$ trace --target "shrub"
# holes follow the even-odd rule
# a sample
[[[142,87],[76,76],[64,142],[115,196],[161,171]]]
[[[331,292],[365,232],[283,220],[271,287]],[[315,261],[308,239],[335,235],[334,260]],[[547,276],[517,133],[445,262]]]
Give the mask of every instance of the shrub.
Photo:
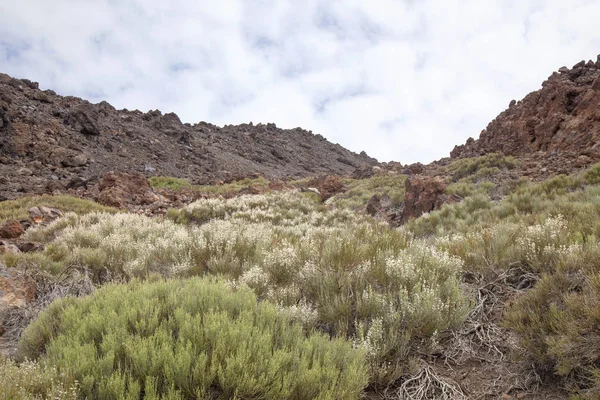
[[[176,191],[180,190],[184,188],[191,188],[191,185],[188,180],[180,178],[160,176],[153,176],[148,179],[150,186],[154,188],[164,188],[171,189]]]
[[[506,326],[519,334],[520,341],[526,357],[541,373],[554,374],[569,380],[573,385],[574,393],[586,394],[587,398],[597,398],[600,394],[600,384],[598,380],[600,357],[600,332],[598,328],[600,321],[600,249],[597,243],[574,247],[558,261],[555,270],[545,274],[535,287],[517,300],[508,310],[505,320]]]
[[[205,194],[222,195],[226,195],[240,192],[242,190],[252,187],[266,191],[269,186],[269,181],[262,177],[252,179],[250,178],[244,178],[244,179],[225,184],[217,185],[209,185],[195,186],[193,187],[194,191]]]
[[[336,195],[327,202],[339,208],[363,209],[371,198],[376,195],[380,198],[388,196],[393,204],[399,204],[403,201],[405,189],[405,181],[406,177],[402,175],[377,175],[367,179],[355,180],[349,180],[348,183],[349,190],[343,193]]]
[[[95,271],[96,282],[111,279],[149,278],[153,275],[186,277],[205,274],[222,275],[238,287],[249,286],[262,299],[272,301],[309,329],[316,328],[331,335],[344,337],[369,345],[372,383],[387,385],[404,373],[416,353],[426,351],[428,338],[458,324],[466,314],[468,305],[459,289],[458,278],[462,265],[460,261],[420,241],[413,241],[412,235],[403,229],[392,229],[386,224],[348,210],[328,209],[312,198],[299,193],[276,193],[267,195],[243,196],[232,199],[205,199],[170,215],[178,221],[203,221],[202,225],[186,225],[129,214],[111,215],[91,214],[83,217],[69,216],[74,221],[58,221],[45,228],[34,230],[26,234],[42,239],[46,237],[52,240],[40,256],[52,262],[37,262],[55,269],[56,264]],[[14,262],[35,262],[25,255]],[[381,329],[382,337],[374,335]]]
[[[80,383],[81,396],[91,398],[160,398],[179,399],[189,398],[340,399],[358,399],[367,383],[367,373],[361,351],[354,349],[350,343],[315,333],[305,336],[301,326],[293,323],[273,306],[257,300],[250,290],[240,288],[234,293],[223,283],[213,280],[191,279],[181,281],[135,282],[125,285],[107,285],[88,298],[60,300],[52,304],[25,332],[20,345],[20,355],[35,358],[41,357],[65,375],[76,377]]]
[[[27,196],[14,200],[4,201],[0,202],[0,224],[10,219],[20,220],[29,218],[28,210],[32,207],[37,206],[44,206],[58,209],[64,212],[68,211],[81,215],[93,212],[98,212],[115,213],[119,211],[111,207],[104,206],[96,202],[67,195],[60,195],[56,196],[48,195],[40,196]]]
[[[593,165],[585,174],[584,177],[587,183],[593,185],[600,184],[600,163]]]
[[[11,361],[0,356],[0,398],[10,400],[28,400],[32,399],[47,400],[77,400],[77,386],[75,382],[64,377],[58,374],[57,370],[53,368],[47,368],[36,363],[28,361],[18,365]]]
[[[499,153],[492,153],[484,156],[469,158],[459,159],[449,166],[449,169],[452,174],[452,180],[456,182],[467,177],[474,175],[475,180],[489,177],[498,173],[502,169],[515,169],[520,164],[517,160],[510,156],[505,156]]]

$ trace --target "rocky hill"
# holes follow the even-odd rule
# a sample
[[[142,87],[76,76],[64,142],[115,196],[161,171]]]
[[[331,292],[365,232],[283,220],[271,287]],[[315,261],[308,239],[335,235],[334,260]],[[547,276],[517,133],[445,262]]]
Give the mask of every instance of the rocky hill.
[[[23,193],[36,193],[61,189],[83,181],[96,180],[104,173],[111,170],[138,171],[148,176],[159,175],[187,178],[193,183],[210,183],[258,174],[267,178],[300,177],[328,174],[346,175],[358,168],[377,164],[376,160],[363,153],[356,154],[313,133],[299,128],[287,130],[279,129],[273,124],[245,124],[220,127],[204,122],[194,124],[182,123],[175,113],[162,114],[159,110],[144,113],[140,111],[117,110],[105,101],[95,105],[76,97],[58,95],[52,90],[40,90],[37,83],[0,74],[0,200],[16,197]]]
[[[555,160],[542,167],[564,169],[556,172],[570,172],[569,169],[587,165],[600,159],[600,55],[596,61],[581,61],[571,68],[563,67],[553,74],[542,84],[542,88],[529,94],[520,101],[511,101],[509,107],[490,123],[477,140],[470,138],[466,144],[455,147],[451,154],[453,158],[471,157],[496,152],[517,156],[535,156],[541,161]]]

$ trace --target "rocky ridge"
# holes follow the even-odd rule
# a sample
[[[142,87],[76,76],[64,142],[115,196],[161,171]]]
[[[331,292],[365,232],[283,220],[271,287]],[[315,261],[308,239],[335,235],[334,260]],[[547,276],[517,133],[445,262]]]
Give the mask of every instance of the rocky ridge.
[[[60,96],[51,90],[39,90],[39,83],[0,74],[0,200],[15,198],[23,194],[49,192],[80,187],[97,182],[104,173],[114,170],[142,173],[146,176],[159,175],[186,178],[195,184],[210,184],[258,174],[269,179],[315,176],[328,174],[346,175],[361,167],[376,165],[377,161],[363,153],[357,154],[330,142],[320,135],[299,128],[283,130],[272,124],[245,124],[220,127],[204,122],[194,124],[182,123],[175,113],[164,114],[157,110],[149,112],[118,110],[104,101],[96,104],[71,96]]]
[[[565,173],[588,166],[600,160],[600,54],[597,61],[582,61],[576,64],[572,68],[562,67],[542,83],[542,88],[529,94],[520,101],[512,100],[508,108],[497,116],[481,133],[478,139],[469,138],[464,145],[456,146],[451,153],[451,158],[466,158],[497,152],[522,158],[533,167],[548,170],[550,174]]]

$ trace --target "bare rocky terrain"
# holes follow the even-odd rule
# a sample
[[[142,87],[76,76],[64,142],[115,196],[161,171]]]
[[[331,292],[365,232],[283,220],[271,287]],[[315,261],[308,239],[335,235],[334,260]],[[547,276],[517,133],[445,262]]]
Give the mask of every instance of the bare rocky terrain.
[[[542,88],[529,94],[520,101],[512,100],[507,109],[499,114],[481,133],[477,140],[470,138],[464,145],[456,146],[451,153],[452,158],[467,158],[495,152],[516,156],[526,160],[525,167],[538,168],[537,174],[550,175],[565,173],[587,166],[600,160],[600,54],[597,61],[582,61],[570,68],[562,67],[542,83]]]
[[[256,175],[271,179],[290,177],[303,177],[327,174],[343,175],[350,174],[357,168],[377,164],[376,160],[363,153],[357,154],[330,142],[320,135],[299,128],[284,130],[272,124],[245,124],[220,127],[204,122],[194,124],[182,123],[175,113],[164,114],[157,110],[148,112],[117,110],[105,101],[95,105],[76,97],[57,95],[53,90],[40,90],[37,83],[0,74],[0,200],[15,198],[25,193],[52,192],[95,182],[106,172],[116,170],[142,173],[147,176],[159,175],[187,178],[191,183],[208,184]]]

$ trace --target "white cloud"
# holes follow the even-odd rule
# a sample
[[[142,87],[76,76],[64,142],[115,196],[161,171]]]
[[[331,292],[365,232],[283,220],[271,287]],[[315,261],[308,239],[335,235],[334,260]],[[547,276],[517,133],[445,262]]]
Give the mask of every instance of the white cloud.
[[[596,57],[600,47],[600,30],[596,29],[600,2],[579,0],[568,2],[553,0],[388,0],[331,2],[326,0],[288,1],[273,0],[204,2],[144,0],[56,0],[50,3],[33,0],[0,3],[0,72],[39,81],[42,87],[96,101],[106,100],[119,108],[174,111],[186,122],[208,121],[216,124],[273,122],[282,127],[304,127],[356,151],[364,150],[383,161],[427,162],[447,155],[454,145],[476,136],[510,102],[538,88],[544,79],[561,66]]]

